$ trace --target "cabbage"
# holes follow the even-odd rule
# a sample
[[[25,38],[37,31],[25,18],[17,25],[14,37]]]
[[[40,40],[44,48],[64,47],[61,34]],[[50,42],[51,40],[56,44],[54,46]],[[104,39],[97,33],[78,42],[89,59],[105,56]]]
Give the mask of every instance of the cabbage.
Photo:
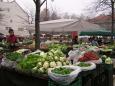
[[[112,61],[110,57],[108,57],[105,61],[106,64],[112,64]]]
[[[39,67],[34,67],[33,69],[32,67],[32,72],[36,72],[38,68]]]
[[[62,63],[59,61],[55,63],[57,63],[57,66],[62,66]]]
[[[38,68],[42,67],[42,62],[38,62],[37,65]]]
[[[45,72],[45,69],[42,67],[38,69],[38,72],[43,73]]]
[[[47,54],[50,56],[54,56],[53,52],[49,51]]]
[[[54,57],[55,61],[58,61],[59,58],[56,56]]]
[[[45,61],[43,65],[43,68],[47,69],[49,66],[49,65],[48,61]]]
[[[45,57],[47,56],[47,53],[41,52],[40,51],[40,56]]]
[[[63,66],[67,65],[66,62],[63,62]]]
[[[65,61],[65,58],[64,57],[60,57],[60,61],[63,62]]]
[[[56,63],[54,62],[50,62],[50,67],[52,68],[56,67]]]
[[[66,65],[70,65],[70,63],[67,59],[66,64]]]

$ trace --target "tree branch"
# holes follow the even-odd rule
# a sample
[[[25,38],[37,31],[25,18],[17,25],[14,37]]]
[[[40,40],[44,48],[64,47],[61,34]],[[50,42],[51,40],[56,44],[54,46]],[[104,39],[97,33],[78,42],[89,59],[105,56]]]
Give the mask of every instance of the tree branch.
[[[33,0],[35,4],[36,4],[36,0]]]
[[[44,4],[46,0],[44,0],[40,5],[40,7]]]

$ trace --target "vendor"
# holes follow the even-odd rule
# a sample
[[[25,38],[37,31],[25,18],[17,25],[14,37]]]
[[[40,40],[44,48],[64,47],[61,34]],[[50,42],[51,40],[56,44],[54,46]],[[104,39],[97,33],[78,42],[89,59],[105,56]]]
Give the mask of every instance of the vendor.
[[[14,34],[14,30],[13,29],[9,29],[9,35],[6,40],[8,44],[8,49],[9,47],[10,51],[13,51],[17,49],[16,43],[18,42],[17,39],[17,38]]]

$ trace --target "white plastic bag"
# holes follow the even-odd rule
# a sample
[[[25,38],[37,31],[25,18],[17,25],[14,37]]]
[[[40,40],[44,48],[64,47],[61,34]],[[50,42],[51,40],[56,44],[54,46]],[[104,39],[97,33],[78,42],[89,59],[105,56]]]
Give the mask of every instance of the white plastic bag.
[[[102,59],[100,58],[97,60],[91,60],[86,62],[92,62],[96,64],[101,64],[102,63]]]
[[[92,64],[90,66],[86,67],[82,67],[78,66],[80,67],[82,71],[86,71],[95,69],[96,68],[96,64],[92,62],[83,62],[85,63]],[[81,62],[77,62],[76,64],[73,65],[79,66],[77,65]]]
[[[73,50],[69,51],[68,56],[69,54],[69,60],[74,60],[76,56],[77,57],[79,55],[79,51],[77,50],[71,51]]]
[[[75,70],[74,71],[67,75],[64,75],[52,73],[52,71],[54,68],[51,69],[51,67],[48,71],[48,74],[51,79],[59,84],[64,85],[68,85],[75,80],[78,75],[81,71],[80,67],[70,66],[61,66],[63,67],[71,69]]]
[[[1,64],[2,65],[8,67],[13,67],[14,68],[16,66],[16,62],[14,61],[12,61],[6,58],[3,58]]]

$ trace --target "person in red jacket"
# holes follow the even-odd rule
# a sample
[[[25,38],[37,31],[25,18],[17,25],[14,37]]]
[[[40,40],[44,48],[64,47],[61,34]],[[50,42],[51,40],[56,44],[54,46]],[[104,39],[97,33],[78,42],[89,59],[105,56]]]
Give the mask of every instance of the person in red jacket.
[[[12,51],[13,51],[17,48],[16,44],[17,42],[17,38],[14,34],[14,30],[13,29],[9,29],[9,36],[7,37],[7,41],[9,49]]]

